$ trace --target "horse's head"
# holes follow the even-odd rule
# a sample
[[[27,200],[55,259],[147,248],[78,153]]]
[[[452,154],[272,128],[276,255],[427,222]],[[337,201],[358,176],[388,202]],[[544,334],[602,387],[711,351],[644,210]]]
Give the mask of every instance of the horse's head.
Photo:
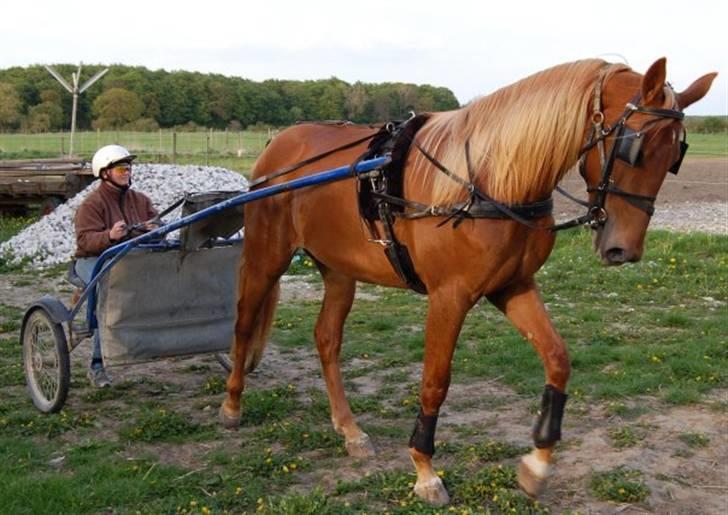
[[[594,246],[605,265],[616,265],[640,260],[643,252],[644,237],[653,211],[655,199],[668,171],[676,174],[687,146],[682,121],[682,110],[700,99],[707,93],[716,74],[712,73],[699,78],[683,92],[677,94],[665,81],[666,76],[665,57],[652,64],[644,77],[628,69],[615,73],[604,80],[600,77],[596,90],[590,116],[593,129],[579,170],[587,183],[595,230]]]

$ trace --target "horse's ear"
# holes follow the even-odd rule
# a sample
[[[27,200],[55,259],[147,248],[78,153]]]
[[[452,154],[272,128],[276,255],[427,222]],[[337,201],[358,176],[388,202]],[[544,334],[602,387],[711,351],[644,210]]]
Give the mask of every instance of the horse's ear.
[[[704,75],[695,81],[686,89],[684,91],[677,94],[677,98],[678,104],[682,110],[701,99],[706,95],[711,86],[713,81],[718,74],[714,72]]]
[[[666,58],[662,57],[653,63],[645,74],[642,80],[641,94],[643,104],[647,106],[652,105],[661,106],[664,101],[664,90],[666,75]]]

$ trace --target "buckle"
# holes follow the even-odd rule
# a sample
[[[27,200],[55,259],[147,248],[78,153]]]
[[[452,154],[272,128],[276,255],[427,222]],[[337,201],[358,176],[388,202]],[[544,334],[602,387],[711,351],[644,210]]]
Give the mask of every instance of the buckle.
[[[608,215],[605,209],[599,206],[592,206],[589,210],[588,214],[591,219],[589,222],[590,228],[595,229],[599,226],[604,224],[608,220]]]
[[[392,244],[392,240],[380,239],[368,239],[368,242],[373,243],[379,244],[383,247],[390,247]]]

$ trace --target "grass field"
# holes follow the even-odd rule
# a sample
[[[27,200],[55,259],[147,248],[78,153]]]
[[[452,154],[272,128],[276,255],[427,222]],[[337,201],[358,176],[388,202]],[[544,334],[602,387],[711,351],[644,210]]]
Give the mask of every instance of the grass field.
[[[155,132],[95,131],[86,132],[82,131],[75,134],[74,154],[90,159],[95,151],[103,145],[115,143],[123,145],[138,155],[141,161],[150,162],[172,162],[176,157],[176,162],[183,164],[188,163],[221,166],[239,171],[247,171],[272,135],[271,131],[221,131],[177,132],[163,130]],[[69,151],[69,133],[46,133],[42,134],[0,134],[0,159],[11,159],[57,157]]]
[[[549,509],[517,492],[514,459],[527,449],[528,425],[543,385],[542,368],[535,353],[494,308],[483,303],[468,315],[454,359],[453,388],[490,384],[512,393],[507,396],[470,396],[445,406],[447,414],[500,413],[496,427],[470,422],[447,425],[438,431],[437,460],[452,497],[451,507],[438,510],[422,504],[411,493],[414,477],[409,463],[392,449],[404,449],[417,409],[417,371],[422,359],[422,329],[427,299],[409,292],[362,286],[368,297],[357,300],[347,323],[343,357],[345,378],[352,408],[383,453],[375,459],[394,464],[384,469],[345,456],[343,441],[331,428],[326,397],[313,355],[312,332],[320,302],[304,297],[281,305],[275,318],[271,349],[253,383],[265,383],[246,391],[241,433],[227,433],[214,420],[224,389],[224,377],[212,359],[162,361],[156,372],[117,382],[108,390],[89,389],[81,363],[74,369],[67,407],[57,415],[39,415],[30,404],[25,389],[17,337],[23,309],[0,300],[0,452],[0,504],[2,513],[279,513],[290,514],[391,513],[547,513]],[[728,387],[728,351],[724,342],[728,327],[728,237],[650,231],[644,261],[618,268],[600,268],[591,254],[588,231],[577,230],[559,236],[555,252],[538,276],[553,319],[570,346],[573,368],[566,427],[594,424],[589,411],[593,405],[608,412],[609,442],[616,453],[640,447],[655,427],[633,422],[646,411],[662,414],[676,407],[708,406],[725,413],[726,401],[713,402],[712,393]],[[620,466],[585,477],[587,500],[610,512],[627,502],[640,507],[651,494],[643,476],[658,477],[661,490],[672,484],[670,477]],[[680,461],[716,443],[695,429],[680,434]],[[527,406],[520,438],[497,432],[514,404]],[[0,278],[18,286],[47,281],[31,272],[0,272]],[[21,229],[24,222],[0,218],[0,241]],[[301,258],[290,271],[309,272],[311,264]],[[302,277],[314,289],[321,285],[317,275]],[[279,369],[271,355],[291,364]],[[579,445],[567,438],[563,445]],[[668,443],[660,442],[651,454]]]
[[[728,133],[718,134],[706,134],[690,133],[687,140],[690,146],[688,153],[688,157],[724,157],[728,156]]]

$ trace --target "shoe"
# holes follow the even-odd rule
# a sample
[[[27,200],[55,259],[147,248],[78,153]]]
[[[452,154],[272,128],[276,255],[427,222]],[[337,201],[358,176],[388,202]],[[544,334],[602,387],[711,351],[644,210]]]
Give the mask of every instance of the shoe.
[[[96,368],[92,369],[89,369],[87,376],[92,386],[98,388],[105,388],[111,386],[111,381],[106,372],[104,368]]]

